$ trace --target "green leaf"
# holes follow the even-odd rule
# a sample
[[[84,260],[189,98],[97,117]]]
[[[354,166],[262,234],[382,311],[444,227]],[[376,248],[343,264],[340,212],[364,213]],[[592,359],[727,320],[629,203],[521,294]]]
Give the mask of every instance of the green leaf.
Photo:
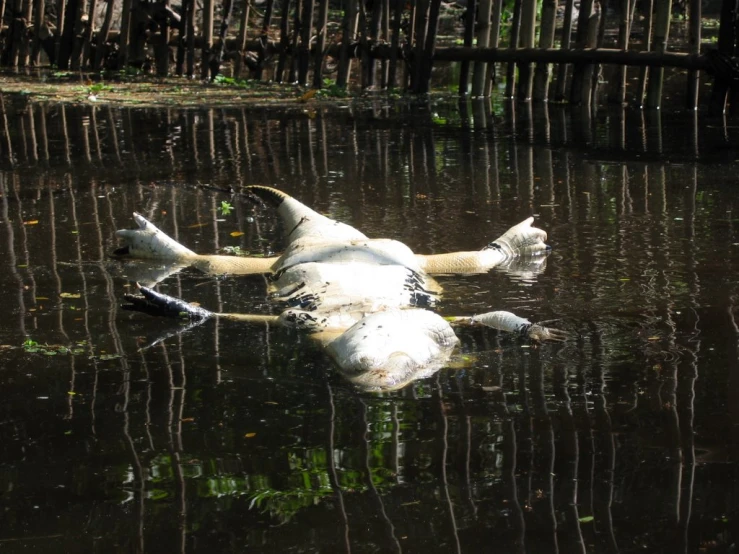
[[[594,516],[586,516],[579,518],[579,520],[582,523],[588,523],[594,521]]]

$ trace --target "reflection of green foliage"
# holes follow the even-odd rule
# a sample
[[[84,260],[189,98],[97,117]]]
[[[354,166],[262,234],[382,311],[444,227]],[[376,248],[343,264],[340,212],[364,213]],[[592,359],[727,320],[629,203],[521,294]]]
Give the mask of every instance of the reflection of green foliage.
[[[41,344],[29,338],[23,342],[21,346],[26,353],[36,353],[48,356],[63,355],[76,355],[83,354],[85,341],[79,341],[73,346]]]
[[[272,489],[264,489],[259,491],[251,497],[250,508],[257,508],[269,514],[283,523],[288,521],[301,509],[313,505],[317,505],[323,498],[331,496],[333,492],[329,487],[328,489],[310,490],[300,490],[280,491]]]

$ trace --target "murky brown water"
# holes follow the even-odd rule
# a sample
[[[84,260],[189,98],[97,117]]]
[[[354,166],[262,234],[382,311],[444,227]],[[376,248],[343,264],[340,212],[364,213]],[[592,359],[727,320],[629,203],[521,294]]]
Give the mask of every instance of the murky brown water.
[[[0,295],[4,316],[0,325],[0,513],[0,551],[62,552],[656,552],[726,552],[736,547],[739,506],[739,328],[736,321],[739,259],[737,128],[718,120],[608,112],[593,119],[552,108],[548,118],[506,108],[493,115],[469,108],[353,108],[327,113],[311,108],[292,112],[111,110],[95,107],[32,106],[5,96],[0,124]],[[221,187],[239,183],[273,185],[372,236],[396,237],[421,253],[480,248],[513,224],[534,213],[555,248],[542,272],[447,277],[443,314],[463,315],[504,308],[537,321],[555,319],[576,338],[563,345],[534,345],[484,330],[459,331],[467,367],[446,369],[395,394],[360,394],[335,373],[327,357],[294,331],[214,320],[180,334],[181,324],[123,312],[119,307],[126,288],[152,266],[111,260],[115,229],[132,226],[131,211],[138,210],[190,247],[205,254],[229,246],[266,254],[279,250],[281,231],[273,213],[203,189],[197,183]],[[268,312],[264,278],[218,279],[187,269],[166,279],[160,289],[219,311]],[[228,216],[217,211],[225,199],[236,206]]]

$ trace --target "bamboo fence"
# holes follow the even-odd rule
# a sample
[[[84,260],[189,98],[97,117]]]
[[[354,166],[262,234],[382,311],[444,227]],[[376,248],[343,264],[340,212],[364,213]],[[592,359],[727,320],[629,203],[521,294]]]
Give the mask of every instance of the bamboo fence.
[[[679,42],[669,41],[672,22],[672,0],[649,0],[639,3],[625,0],[606,6],[599,0],[583,0],[577,9],[574,0],[469,0],[462,16],[453,15],[440,0],[376,0],[365,2],[346,0],[339,6],[326,0],[266,0],[257,7],[251,0],[204,0],[202,8],[193,0],[148,2],[141,0],[59,0],[47,6],[43,0],[0,0],[0,19],[3,23],[1,64],[8,66],[38,65],[46,61],[62,70],[143,67],[163,77],[170,74],[195,76],[199,62],[199,77],[212,80],[227,68],[235,78],[270,79],[321,88],[325,77],[342,90],[354,79],[364,88],[405,90],[416,94],[430,91],[434,62],[460,62],[458,85],[460,95],[490,96],[498,64],[506,64],[505,95],[523,101],[567,101],[577,106],[599,103],[604,66],[613,66],[604,98],[613,103],[627,102],[628,69],[638,70],[638,83],[631,90],[630,101],[642,107],[661,108],[666,68],[686,70],[685,105],[692,110],[698,107],[701,70],[715,75],[709,107],[716,112],[724,111],[739,82],[739,66],[734,62],[739,18],[736,0],[723,0],[716,46],[701,52],[703,20],[700,0],[692,0],[685,5],[685,37]],[[441,20],[454,23],[451,35],[439,33]],[[360,63],[352,78],[355,60]]]

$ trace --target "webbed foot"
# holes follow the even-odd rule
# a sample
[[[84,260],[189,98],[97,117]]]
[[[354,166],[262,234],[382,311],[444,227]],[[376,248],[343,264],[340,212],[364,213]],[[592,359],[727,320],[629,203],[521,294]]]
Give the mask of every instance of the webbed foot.
[[[124,246],[115,250],[114,255],[162,260],[183,261],[196,255],[196,254],[160,230],[152,223],[138,213],[132,214],[138,226],[138,229],[126,229],[116,231],[116,236],[124,241]]]
[[[550,341],[561,342],[566,341],[569,337],[567,332],[554,328],[550,328],[537,324],[533,324],[526,330],[526,336],[532,340],[541,341]]]
[[[123,295],[127,303],[122,305],[122,309],[144,313],[153,316],[176,318],[197,321],[206,319],[212,316],[213,313],[205,309],[195,306],[184,301],[142,286],[137,283],[136,285],[140,293],[139,295],[129,294]]]

